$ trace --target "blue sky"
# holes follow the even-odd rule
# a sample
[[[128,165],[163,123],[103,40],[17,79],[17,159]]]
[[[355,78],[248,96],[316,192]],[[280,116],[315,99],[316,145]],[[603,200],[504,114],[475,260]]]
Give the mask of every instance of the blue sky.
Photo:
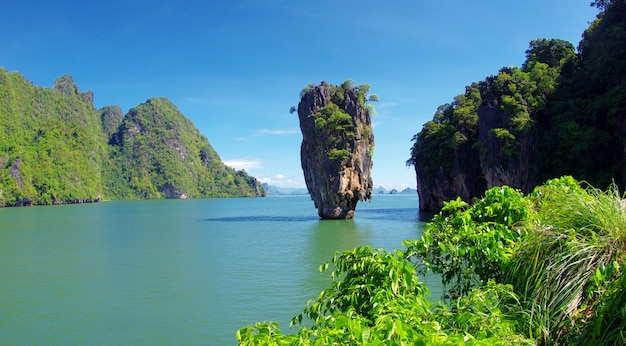
[[[505,0],[399,0],[395,1],[345,0],[302,1],[298,0],[124,1],[51,1],[5,0],[0,3],[0,38],[0,67],[19,72],[38,86],[51,87],[58,76],[71,74],[82,91],[94,91],[96,108],[116,104],[125,112],[152,97],[167,97],[197,126],[227,164],[246,171],[265,182],[280,186],[305,187],[299,156],[301,138],[297,115],[288,113],[291,106],[297,106],[301,89],[310,83],[325,81],[335,85],[347,80],[371,85],[371,93],[378,95],[377,115],[373,117],[375,143],[373,179],[375,186],[400,189],[416,186],[414,169],[406,167],[412,138],[432,116],[439,105],[450,102],[469,85],[497,72],[502,66],[521,66],[530,41],[537,38],[560,38],[577,45],[584,30],[595,17],[597,10],[589,6],[590,0],[511,1]]]

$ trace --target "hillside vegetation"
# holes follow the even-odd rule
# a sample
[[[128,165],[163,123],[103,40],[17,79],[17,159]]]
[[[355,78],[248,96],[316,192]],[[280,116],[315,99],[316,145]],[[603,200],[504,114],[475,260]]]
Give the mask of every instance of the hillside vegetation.
[[[80,93],[68,77],[62,77],[56,81],[53,89],[35,87],[18,73],[10,73],[0,68],[0,152],[0,205],[26,205],[98,200],[103,192],[102,165],[106,151],[106,143],[99,120],[93,107],[91,93]]]
[[[109,106],[97,111],[93,105],[93,93],[80,91],[69,76],[60,77],[51,89],[34,86],[17,72],[8,72],[0,67],[0,206],[41,205],[90,202],[106,199],[181,198],[244,196],[263,196],[264,192],[259,182],[244,171],[237,171],[225,165],[207,140],[171,102],[165,99],[152,99],[133,109],[125,117],[118,106]]]
[[[256,196],[264,194],[260,182],[243,171],[238,171],[226,166],[204,136],[195,127],[169,100],[162,98],[153,98],[129,111],[110,138],[109,155],[105,177],[106,187],[111,195],[123,199],[224,197],[233,196]]]
[[[524,64],[520,67],[503,67],[497,74],[466,87],[465,93],[455,97],[453,102],[440,106],[433,117],[415,136],[410,158],[407,163],[415,166],[420,196],[420,209],[439,210],[444,201],[461,196],[465,202],[482,195],[485,190],[494,186],[510,185],[528,193],[540,182],[567,174],[604,188],[615,182],[620,189],[626,188],[626,124],[626,1],[596,1],[601,13],[584,33],[577,51],[571,43],[558,39],[538,39],[531,41]]]

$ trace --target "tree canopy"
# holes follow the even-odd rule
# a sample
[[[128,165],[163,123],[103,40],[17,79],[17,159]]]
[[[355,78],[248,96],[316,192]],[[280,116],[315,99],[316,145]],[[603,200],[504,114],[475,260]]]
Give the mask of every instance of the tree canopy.
[[[615,181],[621,189],[626,187],[626,160],[624,134],[626,107],[626,21],[626,3],[622,1],[597,1],[591,4],[601,10],[597,18],[584,33],[577,52],[573,44],[559,39],[537,39],[530,42],[522,68],[504,66],[498,73],[466,88],[465,94],[455,96],[453,103],[442,105],[414,138],[408,165],[415,165],[418,177],[425,185],[433,181],[438,174],[453,175],[461,172],[472,179],[482,176],[492,176],[490,170],[502,172],[521,171],[527,184],[512,185],[528,191],[538,182],[564,175],[570,175],[598,186],[607,186]],[[500,110],[507,118],[494,124],[492,113],[486,111],[489,107]],[[480,167],[464,164],[462,157],[480,158]]]

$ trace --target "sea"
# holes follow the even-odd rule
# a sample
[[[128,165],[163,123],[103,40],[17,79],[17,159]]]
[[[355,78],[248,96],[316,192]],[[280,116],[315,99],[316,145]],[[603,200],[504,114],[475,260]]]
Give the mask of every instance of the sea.
[[[279,322],[284,333],[296,333],[298,328],[289,329],[289,322],[304,309],[308,300],[315,299],[323,288],[330,287],[330,272],[320,273],[319,266],[331,260],[335,252],[366,245],[391,251],[402,248],[402,240],[420,238],[426,225],[418,210],[418,196],[411,194],[375,195],[371,201],[359,203],[353,220],[321,220],[309,195],[270,196],[263,198],[237,198],[174,200],[118,201],[71,205],[10,208],[0,209],[0,345],[236,345],[236,330],[263,320]],[[430,286],[439,284],[422,279]]]

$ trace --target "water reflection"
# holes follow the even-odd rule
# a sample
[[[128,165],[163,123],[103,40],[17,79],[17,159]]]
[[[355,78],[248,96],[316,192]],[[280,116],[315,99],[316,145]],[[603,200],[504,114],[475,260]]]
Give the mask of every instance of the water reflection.
[[[417,222],[421,221],[420,212],[415,208],[390,208],[388,209],[378,208],[376,209],[368,209],[360,210],[359,214],[367,218],[374,217],[379,220],[388,220],[410,222]]]
[[[311,225],[309,233],[309,244],[307,257],[306,261],[308,265],[307,272],[310,274],[307,280],[322,284],[330,282],[330,273],[319,273],[318,269],[321,264],[331,261],[333,256],[336,252],[350,249],[370,243],[372,230],[371,226],[367,225],[359,226],[352,220],[321,220]]]

